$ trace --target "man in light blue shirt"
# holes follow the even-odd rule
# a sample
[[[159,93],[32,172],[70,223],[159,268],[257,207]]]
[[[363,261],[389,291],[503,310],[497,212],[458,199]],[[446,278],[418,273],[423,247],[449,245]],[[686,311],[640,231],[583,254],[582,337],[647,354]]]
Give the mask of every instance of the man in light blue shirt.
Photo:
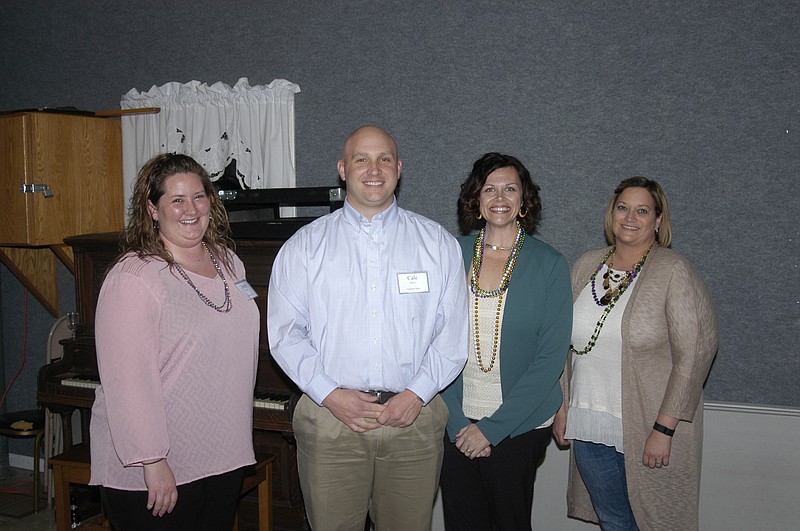
[[[462,371],[468,353],[468,311],[467,288],[459,244],[441,225],[397,206],[394,194],[402,168],[394,138],[376,126],[363,126],[352,133],[345,142],[338,170],[348,192],[344,207],[303,227],[283,245],[272,267],[268,300],[268,331],[271,354],[304,393],[294,412],[293,427],[298,447],[298,469],[309,521],[313,530],[344,529],[362,530],[368,511],[378,530],[429,530],[441,463],[447,410],[438,394]]]

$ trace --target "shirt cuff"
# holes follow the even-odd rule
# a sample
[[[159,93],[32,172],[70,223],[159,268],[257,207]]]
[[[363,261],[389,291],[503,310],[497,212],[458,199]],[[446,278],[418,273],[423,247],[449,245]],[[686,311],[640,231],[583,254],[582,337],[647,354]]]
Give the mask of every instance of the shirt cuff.
[[[440,389],[434,382],[423,376],[418,375],[407,388],[409,390],[416,394],[422,400],[424,405],[426,405],[439,393]]]
[[[321,374],[314,379],[303,391],[316,403],[321,406],[325,398],[334,390],[338,388],[338,385],[325,375]]]

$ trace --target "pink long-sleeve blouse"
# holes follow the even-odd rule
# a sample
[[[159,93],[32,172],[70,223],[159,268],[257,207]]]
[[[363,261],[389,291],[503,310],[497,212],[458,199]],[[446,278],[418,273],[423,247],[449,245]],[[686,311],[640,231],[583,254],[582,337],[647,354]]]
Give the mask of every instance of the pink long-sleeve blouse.
[[[220,313],[206,305],[191,286],[162,260],[153,258],[145,260],[129,254],[108,272],[100,292],[95,318],[95,337],[101,385],[97,390],[92,412],[91,433],[91,483],[124,490],[146,490],[141,462],[165,457],[179,485],[209,476],[224,473],[254,462],[252,439],[252,404],[258,354],[259,312],[254,301],[245,296],[235,283],[245,279],[245,269],[239,258],[233,255],[233,271],[223,270],[229,285],[232,307],[228,313]],[[217,305],[225,299],[224,287],[219,277],[211,279],[187,272],[195,286]]]

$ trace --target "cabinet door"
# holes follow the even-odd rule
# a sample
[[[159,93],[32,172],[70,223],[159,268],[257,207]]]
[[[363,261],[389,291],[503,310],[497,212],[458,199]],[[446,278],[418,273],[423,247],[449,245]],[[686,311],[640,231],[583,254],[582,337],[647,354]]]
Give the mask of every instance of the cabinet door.
[[[0,163],[5,172],[0,176],[4,189],[11,199],[12,207],[8,213],[0,213],[0,244],[35,245],[61,244],[65,237],[80,234],[121,230],[123,221],[121,155],[121,137],[119,123],[113,120],[92,117],[46,113],[26,113],[0,117],[0,138],[3,143],[4,160]],[[47,185],[52,193],[51,198],[40,192],[21,193],[19,189],[23,183],[29,185]]]
[[[23,244],[29,242],[28,228],[26,220],[29,206],[27,195],[20,192],[20,185],[26,183],[25,160],[25,144],[23,132],[23,123],[24,117],[20,115],[13,115],[0,118],[0,193],[3,199],[0,209],[0,244]]]
[[[81,147],[81,159],[84,165],[80,170],[79,188],[80,194],[78,199],[80,207],[76,215],[76,231],[63,236],[116,231],[122,231],[124,224],[124,218],[121,133],[120,121],[116,119],[100,118],[84,118],[83,129],[84,141]]]
[[[82,131],[82,117],[44,113],[31,113],[25,115],[25,130],[27,162],[26,176],[28,184],[47,185],[52,193],[52,197],[47,197],[43,192],[25,193],[29,206],[27,219],[29,240],[29,245],[48,245],[62,243],[64,236],[76,233],[77,227],[75,215],[80,207],[80,185],[84,138]]]

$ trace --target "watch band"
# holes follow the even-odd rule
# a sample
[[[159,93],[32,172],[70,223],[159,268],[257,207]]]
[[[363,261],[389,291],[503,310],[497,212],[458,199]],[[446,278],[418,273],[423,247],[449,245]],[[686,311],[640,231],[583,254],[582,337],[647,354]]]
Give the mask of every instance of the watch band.
[[[675,434],[675,429],[671,429],[661,424],[656,421],[653,426],[654,430],[664,434],[671,437]]]

